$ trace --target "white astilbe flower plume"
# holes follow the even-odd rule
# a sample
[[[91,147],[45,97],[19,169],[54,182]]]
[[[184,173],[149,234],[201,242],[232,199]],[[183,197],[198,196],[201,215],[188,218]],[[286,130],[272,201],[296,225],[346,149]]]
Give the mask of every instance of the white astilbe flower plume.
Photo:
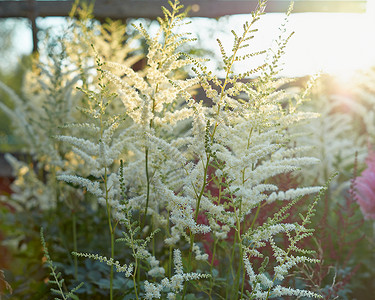
[[[57,179],[60,180],[78,185],[85,188],[91,193],[97,196],[97,197],[101,197],[103,195],[103,191],[101,190],[99,182],[94,182],[88,179],[73,175],[67,175],[63,174],[57,176]]]
[[[117,272],[120,272],[125,273],[125,276],[128,277],[132,276],[133,271],[134,267],[132,264],[128,265],[121,265],[118,260],[117,262],[111,258],[108,259],[107,257],[101,256],[97,254],[83,253],[72,252],[74,253],[72,254],[79,257],[83,257],[88,258],[102,262],[103,262],[109,266],[114,266]]]
[[[197,280],[211,277],[207,274],[191,273],[183,273],[183,266],[181,256],[181,252],[179,249],[175,249],[173,253],[173,259],[175,270],[175,274],[170,278],[165,278],[159,283],[151,283],[145,280],[146,299],[161,299],[161,293],[163,290],[167,292],[168,299],[174,299],[175,295],[177,295],[182,292],[183,288],[184,281]]]

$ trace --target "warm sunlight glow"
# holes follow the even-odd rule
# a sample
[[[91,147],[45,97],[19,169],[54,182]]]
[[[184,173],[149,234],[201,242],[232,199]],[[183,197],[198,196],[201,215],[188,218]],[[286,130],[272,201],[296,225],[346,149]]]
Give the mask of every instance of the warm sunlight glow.
[[[291,75],[304,75],[302,73],[322,71],[335,75],[344,80],[350,78],[356,70],[366,68],[375,65],[375,36],[374,32],[375,24],[375,16],[373,8],[373,1],[371,1],[365,14],[336,14],[332,13],[322,14],[309,13],[292,15],[290,24],[296,32],[294,37],[291,41],[287,53],[285,71]]]
[[[283,60],[283,76],[303,76],[309,74],[321,72],[332,74],[346,80],[350,78],[356,70],[367,68],[375,65],[375,11],[374,7],[375,0],[369,0],[366,13],[295,13],[291,15],[286,29],[295,32],[287,47],[285,56]],[[205,41],[202,45],[211,49],[220,56],[219,50],[215,39],[209,36],[211,31],[215,32],[229,51],[233,42],[232,35],[224,32],[223,28],[230,28],[240,32],[243,22],[248,19],[248,15],[236,15],[219,19],[215,29],[210,21],[206,19],[194,19],[189,30],[196,33],[199,39]],[[265,14],[258,23],[260,30],[252,41],[252,50],[256,51],[269,48],[272,42],[279,34],[278,28],[286,16],[281,13]],[[253,66],[263,63],[264,57],[257,57],[239,66],[238,71],[248,69],[249,65]]]
[[[285,56],[283,60],[283,67],[282,76],[300,76],[320,72],[327,72],[348,81],[356,70],[370,67],[375,65],[375,0],[368,0],[366,13],[293,13],[290,17],[287,29],[295,32],[287,47]],[[232,36],[227,29],[233,29],[239,32],[244,22],[249,19],[249,14],[244,14],[220,18],[217,22],[213,19],[201,18],[193,18],[192,23],[183,31],[191,31],[199,38],[198,47],[211,50],[220,58],[220,52],[216,40],[219,36],[228,51],[232,48]],[[269,48],[272,42],[279,35],[278,28],[285,18],[285,13],[270,13],[263,16],[256,26],[261,29],[255,36],[251,43],[253,52]],[[31,41],[29,29],[17,30],[17,51],[23,53],[31,51]],[[38,25],[42,27],[55,26],[61,23],[61,18],[38,19]],[[239,66],[238,71],[247,69],[251,66],[263,64],[264,57],[257,57]],[[26,34],[26,38],[18,38]]]

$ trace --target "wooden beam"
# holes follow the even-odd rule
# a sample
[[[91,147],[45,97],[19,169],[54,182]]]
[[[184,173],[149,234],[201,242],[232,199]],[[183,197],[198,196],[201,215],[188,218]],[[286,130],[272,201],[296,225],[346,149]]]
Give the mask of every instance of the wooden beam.
[[[37,11],[35,6],[36,4],[36,0],[28,0],[29,8],[28,17],[31,24],[32,32],[33,49],[32,52],[34,53],[38,52],[38,36],[37,38],[38,29],[36,23]]]
[[[108,17],[114,19],[136,18],[143,17],[152,19],[162,15],[161,6],[168,6],[167,1],[155,0],[96,0],[94,10],[95,17],[100,18],[104,18]],[[258,0],[182,0],[183,5],[191,7],[190,16],[203,17],[218,17],[231,14],[239,14],[248,13],[256,8]],[[365,12],[366,8],[366,0],[296,0],[294,6],[293,12]],[[35,0],[35,7],[37,15],[41,17],[54,16],[68,16],[72,6],[73,0],[53,1],[41,1]],[[0,18],[17,17],[28,17],[30,8],[29,4],[27,0],[15,1],[8,1],[0,0]],[[289,0],[269,0],[267,7],[266,12],[286,12],[290,2]]]

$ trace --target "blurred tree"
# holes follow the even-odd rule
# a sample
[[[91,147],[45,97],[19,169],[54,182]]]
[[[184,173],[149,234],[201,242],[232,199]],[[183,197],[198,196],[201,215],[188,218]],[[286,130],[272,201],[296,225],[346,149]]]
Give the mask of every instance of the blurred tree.
[[[22,79],[25,70],[31,66],[29,56],[21,53],[20,50],[15,48],[16,41],[19,37],[19,29],[27,24],[27,20],[17,19],[4,19],[0,21],[0,81],[1,81],[18,93],[21,91]],[[7,152],[17,150],[17,140],[11,135],[10,121],[8,117],[0,110],[0,152]],[[12,105],[8,95],[2,91],[0,91],[0,101],[8,105]]]

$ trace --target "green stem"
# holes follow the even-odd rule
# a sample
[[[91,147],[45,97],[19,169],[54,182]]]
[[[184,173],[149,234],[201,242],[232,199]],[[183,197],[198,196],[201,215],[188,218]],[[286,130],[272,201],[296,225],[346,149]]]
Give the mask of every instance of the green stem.
[[[218,240],[219,239],[215,239],[214,242],[214,247],[211,261],[210,268],[210,274],[212,274],[213,266],[216,253],[216,248]],[[211,295],[214,283],[215,280],[213,276],[211,276],[211,279],[209,292],[210,298],[211,296]]]
[[[133,281],[134,289],[136,297],[137,300],[139,299],[138,296],[138,286],[136,280],[135,281],[136,276],[138,277],[139,272],[137,272],[138,270],[138,260],[136,257],[135,262],[135,273],[133,275]]]
[[[238,293],[240,285],[240,280],[242,267],[243,263],[242,259],[240,259],[240,263],[237,269],[236,277],[234,286],[235,288],[233,295],[234,295],[234,299],[238,299]],[[242,249],[240,244],[239,251],[240,252],[239,254],[240,258],[242,255]],[[242,299],[242,294],[241,297],[240,299]]]
[[[192,254],[194,242],[194,235],[190,230],[190,244],[188,260],[188,265],[187,267],[189,273],[191,270],[191,266]],[[182,300],[184,300],[185,294],[186,294],[187,286],[187,281],[184,281],[184,285],[182,297]]]
[[[152,238],[152,255],[155,256],[155,238]],[[152,221],[152,228],[155,228],[153,227],[154,223],[152,219]]]
[[[234,289],[233,297],[234,296],[235,296],[234,299],[237,299],[238,297],[238,293],[240,281],[239,282],[241,270],[243,265],[242,254],[242,249],[241,230],[241,226],[240,217],[241,213],[242,201],[240,201],[240,207],[239,216],[237,216],[237,233],[238,239],[239,251],[240,263],[237,269],[237,272],[235,278],[235,284],[233,285]],[[234,247],[235,249],[235,244]]]
[[[182,300],[184,300],[184,298],[186,293],[187,285],[185,280],[184,285],[183,291]]]
[[[211,157],[210,153],[207,157],[207,160],[206,165],[204,171],[204,181],[198,198],[197,201],[195,216],[195,222],[196,222],[198,217],[200,205],[201,199],[203,195],[207,182],[207,177],[209,162],[211,158]]]
[[[169,266],[168,271],[169,277],[172,277],[172,246],[170,246],[169,249]]]
[[[105,190],[106,195],[105,196],[107,212],[108,224],[110,233],[111,241],[111,258],[113,261],[114,257],[114,231],[112,226],[111,217],[111,208],[109,202],[108,196],[107,177],[107,168],[105,168],[104,180]],[[111,265],[110,270],[110,300],[113,300],[113,278],[114,270],[113,265]]]
[[[146,185],[147,190],[146,199],[146,205],[144,213],[144,217],[142,221],[141,228],[141,230],[144,226],[146,222],[147,213],[148,209],[150,192],[150,182],[148,166],[149,151],[148,148],[146,148],[145,153],[145,163],[146,181],[147,187]]]
[[[141,280],[141,276],[140,276],[141,274],[139,270],[138,269],[141,269],[137,267],[137,288],[138,293],[140,292],[140,288],[139,284]],[[136,263],[137,263],[138,266],[138,258]]]
[[[113,281],[114,269],[113,265],[111,265],[110,278],[110,299],[112,300],[113,298]],[[114,259],[114,232],[112,232],[111,235],[111,258]]]
[[[232,278],[234,279],[235,276],[234,275],[233,264],[234,260],[235,246],[237,242],[237,235],[234,235],[234,239],[233,243],[232,252],[230,259],[230,266]],[[231,289],[235,286],[234,285],[232,286],[229,282],[226,289],[226,299],[228,299],[228,294],[229,290],[233,290]]]
[[[130,243],[132,250],[133,256],[135,259],[135,263],[134,272],[132,276],[133,278],[133,282],[134,290],[136,297],[137,300],[139,299],[138,294],[139,284],[136,284],[140,282],[140,274],[138,266],[138,259],[136,251],[137,251],[135,247],[134,232],[131,227],[131,224],[129,224],[128,229],[129,229],[130,239],[131,243]]]
[[[243,299],[244,285],[245,279],[245,275],[246,271],[245,273],[244,267],[243,269],[242,278],[241,291],[241,295],[240,299]],[[242,267],[243,265],[243,258],[241,258],[242,263]]]
[[[257,209],[256,213],[253,219],[252,223],[250,227],[250,230],[252,230],[256,220],[259,214],[261,206],[261,203],[259,203]]]
[[[73,209],[72,214],[72,218],[73,236],[73,244],[74,252],[76,253],[78,252],[77,247],[77,243],[76,220],[76,213]],[[75,278],[77,281],[78,277],[78,260],[76,255],[75,254],[73,258],[74,260],[74,270]]]
[[[194,242],[195,235],[190,231],[190,244],[189,253],[188,264],[187,268],[190,273],[191,270],[191,266],[192,254],[193,250]]]

